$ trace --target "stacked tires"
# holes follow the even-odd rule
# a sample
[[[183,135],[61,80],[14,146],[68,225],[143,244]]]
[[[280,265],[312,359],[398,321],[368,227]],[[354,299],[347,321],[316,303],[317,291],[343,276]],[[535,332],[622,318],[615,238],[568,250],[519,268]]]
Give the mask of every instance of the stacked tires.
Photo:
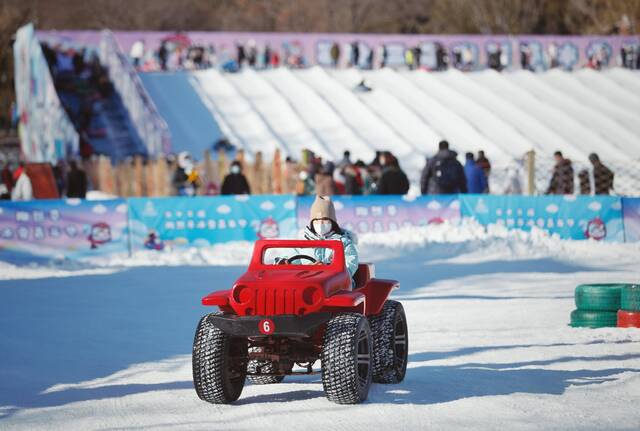
[[[621,290],[621,307],[617,314],[617,327],[631,327],[640,328],[640,285],[636,284],[632,284],[630,285],[625,285]]]
[[[579,327],[597,328],[608,327],[640,327],[640,285],[626,284],[585,284],[575,287],[575,299],[576,309],[571,312],[571,327]]]
[[[587,327],[592,328],[611,327],[615,327],[617,323],[617,312],[620,308],[620,303],[622,284],[583,284],[576,287],[575,292],[575,298],[576,310],[572,311],[571,316],[571,327]]]

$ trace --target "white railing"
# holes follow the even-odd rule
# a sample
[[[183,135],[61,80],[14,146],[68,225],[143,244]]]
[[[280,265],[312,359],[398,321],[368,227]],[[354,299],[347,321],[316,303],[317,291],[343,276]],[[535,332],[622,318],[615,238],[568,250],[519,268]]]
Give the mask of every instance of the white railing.
[[[100,44],[100,60],[103,66],[108,68],[109,78],[118,92],[140,138],[147,149],[149,156],[154,158],[160,155],[169,153],[171,149],[171,138],[168,126],[159,113],[153,101],[144,87],[136,71],[120,47],[111,31],[107,30],[102,32]]]

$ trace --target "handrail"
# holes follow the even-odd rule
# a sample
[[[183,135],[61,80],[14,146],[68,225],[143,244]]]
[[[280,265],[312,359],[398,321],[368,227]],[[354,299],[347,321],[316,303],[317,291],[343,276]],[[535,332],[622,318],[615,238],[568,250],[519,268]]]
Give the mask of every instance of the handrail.
[[[160,115],[156,106],[144,87],[134,67],[133,67],[117,42],[112,32],[108,30],[104,30],[101,35],[99,56],[103,66],[107,67],[110,79],[121,97],[136,130],[140,138],[147,149],[149,156],[153,158],[171,152],[171,136],[167,123]]]

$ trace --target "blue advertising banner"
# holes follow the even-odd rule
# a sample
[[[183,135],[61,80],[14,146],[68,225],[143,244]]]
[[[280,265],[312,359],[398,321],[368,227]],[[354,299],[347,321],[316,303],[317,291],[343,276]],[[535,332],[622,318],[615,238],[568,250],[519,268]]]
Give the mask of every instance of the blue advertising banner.
[[[636,242],[640,241],[640,198],[623,198],[622,200],[625,236],[625,242]]]
[[[527,231],[535,226],[552,234],[557,234],[564,239],[589,239],[624,242],[624,231],[621,199],[617,197],[605,196],[515,196],[473,195],[460,195],[461,211],[461,216],[474,218],[482,225],[496,224]]]
[[[130,208],[131,246],[133,251],[148,247],[145,243],[149,244],[149,234],[154,235],[155,241],[179,247],[184,246],[205,247],[215,243],[234,241],[252,241],[263,238],[293,238],[297,233],[295,216],[296,202],[295,197],[283,195],[263,195],[257,196],[239,195],[237,196],[218,196],[214,197],[200,196],[189,198],[180,197],[160,198],[132,198],[128,200]]]
[[[430,224],[438,224],[445,221],[458,222],[460,218],[460,202],[457,195],[425,196],[410,198],[406,196],[388,195],[348,196],[340,195],[332,197],[336,211],[337,220],[340,226],[357,233],[396,231],[401,227],[416,226],[424,226]],[[297,215],[299,228],[303,229],[309,222],[310,209],[315,197],[311,196],[298,197],[298,208]]]
[[[65,200],[38,200],[23,202],[0,201],[0,260],[19,262],[45,261],[52,259],[76,259],[116,253],[124,253],[128,252],[127,203],[122,199],[98,201],[89,201],[77,199]]]

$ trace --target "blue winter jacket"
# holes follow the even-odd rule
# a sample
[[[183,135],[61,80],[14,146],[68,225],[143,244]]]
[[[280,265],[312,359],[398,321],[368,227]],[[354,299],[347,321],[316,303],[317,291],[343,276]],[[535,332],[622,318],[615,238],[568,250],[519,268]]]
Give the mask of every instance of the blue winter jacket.
[[[359,261],[358,256],[358,251],[356,246],[357,242],[355,234],[342,228],[342,234],[332,233],[327,237],[323,237],[315,233],[307,226],[304,233],[305,238],[309,240],[338,240],[342,241],[344,247],[345,263],[349,273],[352,278],[358,268]],[[316,260],[326,263],[330,263],[332,256],[332,251],[329,249],[323,248],[317,248],[314,252]]]
[[[485,193],[488,188],[487,178],[483,170],[472,160],[467,160],[464,167],[465,175],[466,176],[468,193],[477,194]]]

